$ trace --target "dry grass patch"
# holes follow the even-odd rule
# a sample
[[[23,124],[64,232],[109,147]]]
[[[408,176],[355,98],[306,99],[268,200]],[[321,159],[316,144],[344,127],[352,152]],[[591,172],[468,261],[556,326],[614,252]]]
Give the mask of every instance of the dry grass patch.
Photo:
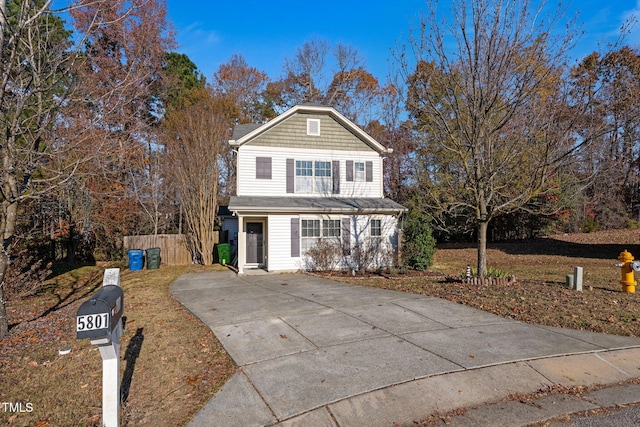
[[[180,274],[203,270],[198,267],[162,267],[158,270],[122,271],[121,284],[124,292],[126,324],[121,346],[122,391],[124,396],[122,419],[124,425],[146,425],[167,426],[184,425],[212,396],[235,370],[233,363],[211,331],[170,296],[169,286]],[[85,340],[75,340],[75,313],[80,304],[101,286],[103,268],[84,267],[59,276],[52,280],[40,295],[8,303],[9,319],[13,326],[8,337],[0,343],[0,374],[2,382],[0,402],[30,402],[33,411],[20,413],[0,412],[0,425],[31,426],[35,425],[46,426],[99,425],[101,420],[102,361],[97,348]],[[58,350],[71,347],[71,354],[60,356]]]

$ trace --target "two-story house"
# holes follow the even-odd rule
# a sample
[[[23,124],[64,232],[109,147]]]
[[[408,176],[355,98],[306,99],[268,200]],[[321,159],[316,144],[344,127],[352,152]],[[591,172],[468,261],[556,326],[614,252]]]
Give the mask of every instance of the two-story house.
[[[237,221],[237,261],[240,275],[248,268],[263,268],[269,271],[296,271],[310,267],[308,251],[320,241],[333,241],[338,261],[335,268],[355,268],[355,264],[362,261],[354,258],[365,256],[371,257],[369,267],[389,265],[394,261],[398,245],[398,218],[407,208],[383,196],[383,164],[385,154],[391,152],[333,108],[311,104],[295,106],[264,125],[238,125],[229,143],[237,154],[237,179],[236,196],[231,197],[228,208]]]

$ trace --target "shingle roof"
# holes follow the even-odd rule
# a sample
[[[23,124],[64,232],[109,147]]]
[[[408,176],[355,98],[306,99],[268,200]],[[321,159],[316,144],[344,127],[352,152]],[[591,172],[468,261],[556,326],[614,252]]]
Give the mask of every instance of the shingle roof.
[[[218,206],[218,216],[221,217],[228,217],[232,216],[232,212],[228,209],[228,206]]]
[[[387,198],[352,198],[330,197],[281,197],[259,196],[232,196],[229,202],[229,211],[238,211],[263,212],[318,213],[400,213],[406,211],[405,207]]]
[[[253,124],[244,124],[236,125],[233,130],[233,133],[231,138],[232,140],[236,140],[248,134],[263,125],[261,124],[251,123]]]

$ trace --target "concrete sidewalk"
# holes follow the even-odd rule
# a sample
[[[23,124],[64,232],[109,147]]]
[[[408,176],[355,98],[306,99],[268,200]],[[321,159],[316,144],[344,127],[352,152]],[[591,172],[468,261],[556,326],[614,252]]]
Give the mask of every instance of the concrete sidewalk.
[[[237,276],[229,271],[183,275],[172,285],[171,292],[180,302],[211,328],[240,369],[189,424],[193,426],[391,426],[395,423],[408,424],[436,412],[443,413],[462,407],[469,408],[496,402],[512,393],[529,393],[557,384],[568,386],[579,385],[612,384],[640,376],[640,339],[525,324],[437,298],[341,283],[306,275],[288,274]],[[598,402],[574,398],[560,404],[538,405],[531,415],[500,424],[490,417],[488,425],[521,425],[598,407]],[[640,403],[640,393],[634,388],[636,399]],[[483,425],[476,420],[467,425]]]

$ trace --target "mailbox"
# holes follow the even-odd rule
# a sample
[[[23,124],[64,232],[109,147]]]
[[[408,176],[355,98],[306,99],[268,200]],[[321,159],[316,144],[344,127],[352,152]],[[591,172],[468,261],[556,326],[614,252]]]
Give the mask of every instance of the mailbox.
[[[123,291],[119,286],[113,285],[105,285],[95,295],[81,305],[77,311],[76,320],[76,325],[77,339],[88,338],[94,339],[99,338],[109,337],[117,325],[123,313]]]
[[[101,425],[105,427],[120,427],[121,400],[120,377],[120,339],[122,331],[121,320],[124,310],[123,299],[123,292],[120,286],[120,273],[118,267],[104,270],[103,285],[100,290],[78,308],[76,316],[76,327],[77,339],[90,338],[92,344],[98,347],[103,362],[102,383],[102,405],[103,413]]]

